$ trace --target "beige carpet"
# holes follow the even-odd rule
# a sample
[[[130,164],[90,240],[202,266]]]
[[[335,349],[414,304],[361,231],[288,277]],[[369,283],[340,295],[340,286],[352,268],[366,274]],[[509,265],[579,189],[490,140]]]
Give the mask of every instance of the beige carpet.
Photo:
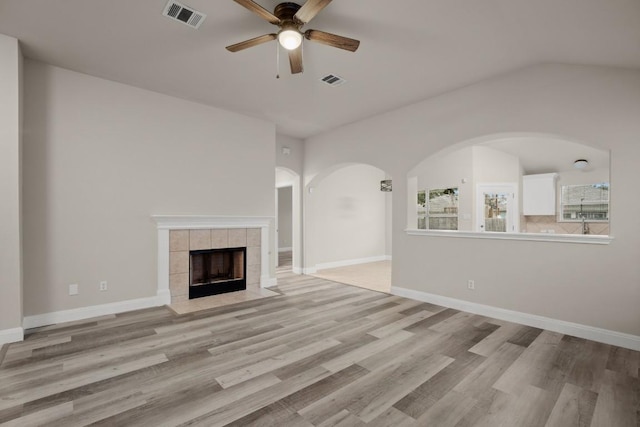
[[[382,261],[378,262],[322,270],[313,275],[313,276],[337,282],[360,287],[381,292],[389,293],[391,285],[391,261]]]

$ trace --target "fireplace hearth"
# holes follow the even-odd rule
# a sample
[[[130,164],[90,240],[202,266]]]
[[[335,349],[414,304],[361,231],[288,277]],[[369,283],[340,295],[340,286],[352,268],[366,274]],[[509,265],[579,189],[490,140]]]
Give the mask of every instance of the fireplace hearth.
[[[232,248],[197,250],[189,251],[189,299],[197,298],[242,290],[246,290],[246,247]]]

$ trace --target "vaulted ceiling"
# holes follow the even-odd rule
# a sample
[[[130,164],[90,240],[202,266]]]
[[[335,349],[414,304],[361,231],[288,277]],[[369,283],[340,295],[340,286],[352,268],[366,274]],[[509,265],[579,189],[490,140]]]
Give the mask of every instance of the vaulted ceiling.
[[[225,51],[225,46],[274,31],[275,27],[231,0],[184,0],[180,2],[208,15],[198,30],[163,17],[166,0],[0,0],[0,32],[20,39],[25,56],[68,69],[234,111],[274,122],[281,133],[303,138],[379,113],[413,103],[494,76],[533,64],[553,62],[640,68],[640,1],[636,0],[334,0],[305,27],[326,31],[361,40],[360,49],[354,53],[307,41],[304,45],[304,74],[290,75],[286,54],[281,54],[280,79],[276,79],[276,41],[235,53]],[[329,73],[343,77],[348,82],[338,87],[327,86],[319,80]],[[272,10],[280,2],[275,0],[257,0],[265,9]]]

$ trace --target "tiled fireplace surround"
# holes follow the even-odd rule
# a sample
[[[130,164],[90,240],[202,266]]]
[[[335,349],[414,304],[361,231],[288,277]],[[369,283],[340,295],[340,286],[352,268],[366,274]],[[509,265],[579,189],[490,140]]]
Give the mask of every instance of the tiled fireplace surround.
[[[158,294],[166,305],[188,300],[189,272],[189,250],[195,250],[246,247],[247,285],[269,286],[269,226],[271,217],[230,217],[208,216],[153,216],[158,228]]]

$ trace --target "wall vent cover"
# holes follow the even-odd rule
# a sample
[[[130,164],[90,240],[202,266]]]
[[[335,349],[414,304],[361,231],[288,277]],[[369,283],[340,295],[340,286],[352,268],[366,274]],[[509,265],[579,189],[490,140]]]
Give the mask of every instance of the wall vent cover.
[[[180,3],[175,1],[170,0],[167,4],[163,12],[163,15],[173,20],[180,22],[193,28],[198,29],[206,17],[206,15]]]
[[[339,86],[347,82],[346,81],[341,77],[334,74],[329,74],[322,78],[321,77],[321,81],[331,86]]]

